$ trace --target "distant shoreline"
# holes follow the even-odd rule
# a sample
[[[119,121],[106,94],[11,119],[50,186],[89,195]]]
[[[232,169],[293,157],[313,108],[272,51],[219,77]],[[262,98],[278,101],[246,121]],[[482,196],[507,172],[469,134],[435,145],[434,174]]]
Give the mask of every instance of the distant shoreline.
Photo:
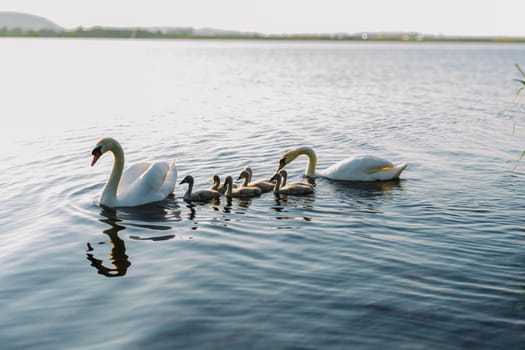
[[[88,29],[80,28],[73,30],[62,31],[42,30],[36,31],[10,30],[0,29],[0,37],[31,38],[86,38],[109,39],[179,39],[232,40],[293,41],[307,41],[370,42],[402,42],[406,43],[437,42],[482,43],[525,43],[525,37],[481,37],[425,35],[418,33],[381,33],[339,34],[286,34],[232,33],[224,34],[220,32],[209,34],[195,34],[192,28],[188,28],[177,31],[166,31],[145,29],[93,27]]]

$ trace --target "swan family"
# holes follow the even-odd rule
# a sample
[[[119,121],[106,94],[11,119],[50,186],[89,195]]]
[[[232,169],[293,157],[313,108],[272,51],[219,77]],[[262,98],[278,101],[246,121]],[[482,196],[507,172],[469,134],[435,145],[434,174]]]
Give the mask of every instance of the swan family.
[[[305,178],[310,179],[321,177],[339,181],[384,181],[398,179],[400,175],[407,167],[406,163],[396,164],[384,159],[374,156],[358,156],[347,158],[336,163],[324,170],[316,171],[317,157],[313,149],[309,147],[299,147],[284,153],[281,157],[276,172],[271,179],[265,180],[252,181],[253,173],[252,169],[248,167],[242,170],[237,180],[244,180],[240,186],[234,183],[232,176],[226,176],[222,185],[217,174],[212,176],[213,184],[210,188],[194,190],[194,178],[188,174],[179,184],[188,184],[187,190],[182,199],[189,202],[195,201],[204,202],[223,195],[229,198],[249,198],[259,196],[263,193],[272,191],[277,195],[306,195],[314,192],[314,185],[302,182],[295,182],[287,184],[287,172],[283,168],[287,165],[303,155],[307,157],[305,172]],[[177,170],[175,161],[167,162],[145,162],[137,163],[124,170],[124,150],[118,141],[113,138],[108,137],[100,139],[93,149],[91,166],[95,165],[102,155],[108,152],[113,154],[113,166],[108,179],[100,195],[99,204],[109,207],[124,207],[137,206],[163,200],[174,192],[177,181]]]

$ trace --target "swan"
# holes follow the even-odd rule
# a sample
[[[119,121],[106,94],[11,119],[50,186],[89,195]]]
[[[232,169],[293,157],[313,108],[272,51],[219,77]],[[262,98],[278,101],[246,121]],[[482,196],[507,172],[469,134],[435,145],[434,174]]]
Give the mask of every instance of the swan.
[[[286,186],[287,182],[287,178],[288,174],[286,170],[283,169],[279,171],[280,176],[281,174],[282,180],[281,187],[282,187]],[[288,185],[292,186],[303,187],[308,187],[313,188],[314,186],[313,184],[301,182],[294,182]]]
[[[164,199],[174,191],[177,178],[177,168],[174,160],[169,164],[166,162],[160,162],[148,163],[144,162],[135,164],[123,171],[124,167],[124,152],[122,147],[117,140],[108,137],[98,141],[92,152],[93,157],[91,165],[92,167],[102,155],[107,152],[113,153],[114,159],[112,171],[99,199],[99,204],[109,207],[123,207],[136,206],[148,203],[159,201]]]
[[[221,193],[218,191],[210,189],[204,189],[193,192],[192,191],[194,183],[194,179],[191,175],[187,175],[179,184],[188,183],[188,189],[182,198],[186,201],[199,201],[199,202],[212,200],[211,199],[220,197]]]
[[[312,148],[308,147],[298,147],[298,148],[285,152],[280,159],[277,171],[278,171],[301,155],[307,155],[308,161],[305,170],[305,176],[312,178],[319,176],[334,180],[351,181],[382,181],[398,179],[402,171],[406,168],[408,164],[404,163],[396,165],[389,161],[375,156],[367,156],[365,155],[347,158],[336,163],[326,169],[316,173],[317,156]]]
[[[270,180],[276,180],[276,182],[273,193],[277,195],[281,194],[290,195],[304,195],[309,194],[314,192],[313,187],[298,185],[291,184],[286,186],[282,186],[282,181],[283,179],[281,173],[276,173]]]
[[[269,181],[264,180],[260,180],[255,182],[251,182],[252,174],[253,174],[251,168],[247,167],[242,171],[241,172],[238,178],[238,180],[244,178],[244,183],[240,186],[245,187],[256,187],[260,189],[262,193],[264,193],[272,191],[274,187],[274,183]]]
[[[210,190],[214,190],[219,192],[222,194],[224,194],[226,190],[226,189],[223,183],[221,186],[220,182],[220,178],[219,175],[215,174],[212,177],[212,181],[213,185],[210,188]],[[234,189],[238,187],[237,184],[233,183],[232,185]]]
[[[232,187],[233,182],[233,178],[230,176],[226,176],[224,186],[226,189],[225,196],[231,198],[231,197],[248,198],[258,196],[263,192],[258,188],[256,187],[241,187],[234,189]]]

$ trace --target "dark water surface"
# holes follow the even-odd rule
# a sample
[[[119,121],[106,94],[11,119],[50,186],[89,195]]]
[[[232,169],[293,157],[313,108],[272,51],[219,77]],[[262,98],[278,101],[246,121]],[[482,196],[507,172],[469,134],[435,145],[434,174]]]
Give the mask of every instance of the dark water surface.
[[[0,342],[2,349],[374,349],[519,349],[525,345],[525,163],[512,170],[525,146],[525,112],[522,98],[513,101],[518,73],[513,63],[525,64],[525,45],[429,44],[372,44],[220,41],[130,41],[1,39],[1,92],[0,171]],[[209,187],[212,173],[236,176],[243,167],[252,166],[256,178],[271,176],[283,151],[307,144],[317,150],[320,170],[352,154],[367,153],[410,164],[400,181],[380,183],[341,183],[318,178],[315,195],[276,198],[270,193],[254,199],[190,205],[181,200],[185,187],[177,185],[174,197],[148,206],[115,210],[99,207],[97,200],[112,164],[109,155],[90,168],[92,146],[103,136],[112,136],[122,142],[129,164],[145,160],[177,160],[180,178],[193,174],[198,188]],[[300,159],[286,167],[291,178],[299,180],[306,162]]]

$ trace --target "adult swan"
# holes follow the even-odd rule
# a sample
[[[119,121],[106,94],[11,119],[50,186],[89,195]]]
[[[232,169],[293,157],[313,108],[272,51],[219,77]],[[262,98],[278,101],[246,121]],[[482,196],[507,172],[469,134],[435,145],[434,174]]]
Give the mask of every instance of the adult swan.
[[[102,155],[107,152],[112,152],[114,156],[114,161],[112,171],[100,197],[99,203],[108,207],[123,207],[136,206],[162,200],[174,191],[177,178],[177,170],[174,161],[169,164],[165,162],[160,162],[148,163],[144,162],[135,164],[131,166],[123,172],[124,166],[124,152],[119,142],[112,138],[102,138],[96,145],[92,152],[93,158],[91,165],[92,167]]]
[[[300,147],[284,153],[281,158],[277,170],[278,171],[301,155],[306,155],[308,159],[305,171],[305,176],[313,178],[319,176],[334,180],[349,181],[385,181],[399,178],[400,174],[408,165],[404,163],[396,165],[389,161],[375,156],[360,156],[352,157],[339,161],[328,168],[316,173],[317,156],[312,148],[308,147]]]

